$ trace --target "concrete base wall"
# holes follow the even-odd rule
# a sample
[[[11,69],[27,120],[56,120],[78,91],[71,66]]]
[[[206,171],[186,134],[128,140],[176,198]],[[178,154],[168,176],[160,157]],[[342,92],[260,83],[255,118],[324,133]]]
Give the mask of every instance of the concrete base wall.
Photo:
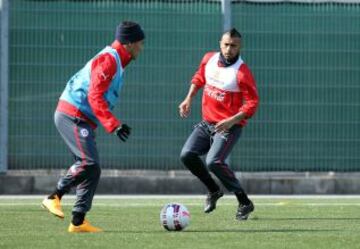
[[[308,173],[280,172],[242,173],[238,172],[237,176],[245,190],[250,194],[274,195],[327,194],[360,194],[360,173],[356,172],[348,173]],[[97,194],[205,194],[206,190],[199,180],[186,171],[125,171],[103,170],[99,185],[97,190]],[[64,172],[62,171],[10,171],[5,174],[0,175],[0,195],[48,194],[54,190],[58,180]]]

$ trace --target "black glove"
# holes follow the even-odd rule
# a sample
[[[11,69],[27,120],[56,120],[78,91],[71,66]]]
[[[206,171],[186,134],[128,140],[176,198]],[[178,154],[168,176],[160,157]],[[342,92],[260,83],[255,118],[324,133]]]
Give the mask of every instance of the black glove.
[[[128,138],[131,132],[131,128],[127,125],[125,124],[123,124],[115,130],[115,134],[125,143]]]

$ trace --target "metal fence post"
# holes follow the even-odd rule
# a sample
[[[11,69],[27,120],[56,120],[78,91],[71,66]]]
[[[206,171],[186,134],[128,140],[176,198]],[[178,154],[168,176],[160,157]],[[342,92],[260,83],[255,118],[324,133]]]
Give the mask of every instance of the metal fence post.
[[[223,25],[223,32],[229,30],[231,27],[232,23],[231,8],[231,4],[232,0],[221,0],[222,15]],[[226,162],[229,166],[231,163],[231,153],[226,160]]]
[[[0,0],[1,23],[0,50],[0,107],[0,173],[6,172],[8,168],[8,82],[9,68],[8,53],[9,45],[8,47],[9,35],[9,13],[10,9],[8,0]]]
[[[230,29],[232,24],[231,19],[231,0],[221,0],[221,4],[223,20],[223,31],[229,30]]]

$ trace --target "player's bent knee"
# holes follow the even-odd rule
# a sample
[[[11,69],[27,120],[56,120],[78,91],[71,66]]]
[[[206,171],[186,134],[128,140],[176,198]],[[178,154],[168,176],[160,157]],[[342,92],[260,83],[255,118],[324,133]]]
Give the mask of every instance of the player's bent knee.
[[[198,157],[195,153],[188,151],[182,151],[180,155],[180,158],[181,160],[185,165],[186,166]]]

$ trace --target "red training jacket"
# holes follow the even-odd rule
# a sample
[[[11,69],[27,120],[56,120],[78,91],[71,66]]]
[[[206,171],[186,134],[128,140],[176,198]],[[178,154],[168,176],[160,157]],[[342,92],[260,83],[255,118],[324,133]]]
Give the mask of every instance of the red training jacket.
[[[228,67],[221,66],[218,62],[219,53],[214,52],[210,52],[205,54],[201,62],[197,71],[190,82],[200,88],[204,87],[202,102],[202,112],[203,120],[215,124],[240,112],[245,113],[246,118],[238,123],[242,126],[246,126],[247,120],[254,115],[259,103],[259,99],[254,78],[248,66],[244,63],[240,57],[236,63]]]

